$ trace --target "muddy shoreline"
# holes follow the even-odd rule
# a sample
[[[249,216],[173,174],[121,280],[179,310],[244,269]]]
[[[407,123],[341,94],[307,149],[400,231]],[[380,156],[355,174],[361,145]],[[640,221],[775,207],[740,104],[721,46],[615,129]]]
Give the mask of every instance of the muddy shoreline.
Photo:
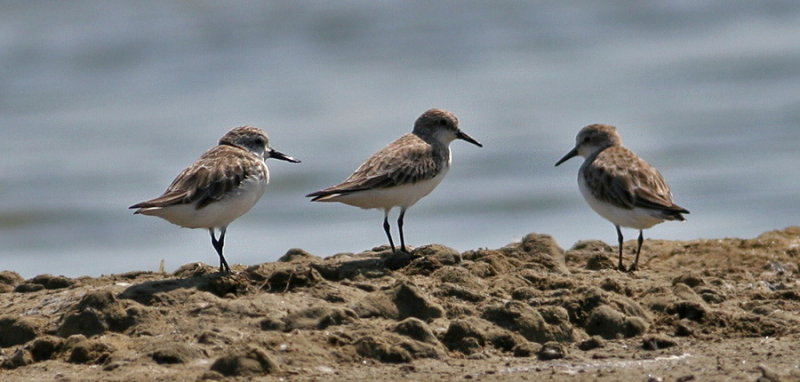
[[[461,253],[441,245],[420,246],[409,255],[391,255],[387,247],[321,258],[295,248],[275,262],[249,266],[235,265],[233,275],[218,275],[215,268],[201,263],[188,264],[172,273],[135,272],[97,277],[69,278],[44,274],[25,281],[12,271],[0,272],[0,380],[184,381],[258,378],[266,380],[542,380],[650,380],[677,381],[704,380],[784,381],[800,380],[800,293],[800,227],[791,227],[752,238],[681,241],[646,240],[639,271],[633,274],[616,272],[616,248],[600,241],[577,242],[570,250],[561,249],[548,235],[532,234],[501,248],[469,250]],[[624,244],[629,257],[635,242]]]

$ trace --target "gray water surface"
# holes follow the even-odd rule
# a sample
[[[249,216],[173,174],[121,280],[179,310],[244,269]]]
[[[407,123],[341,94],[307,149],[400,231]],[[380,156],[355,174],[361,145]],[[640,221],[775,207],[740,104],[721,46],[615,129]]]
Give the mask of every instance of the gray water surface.
[[[108,1],[99,2],[5,1],[0,6],[0,266],[28,277],[45,272],[73,276],[156,269],[163,258],[168,271],[191,261],[218,263],[206,231],[182,229],[156,218],[131,215],[128,205],[160,195],[172,179],[230,128],[248,123],[267,130],[276,149],[304,160],[299,165],[269,160],[272,179],[266,195],[251,211],[229,227],[225,252],[230,263],[252,264],[276,259],[292,246],[323,256],[385,244],[381,213],[338,204],[313,204],[302,195],[341,181],[372,153],[409,130],[417,116],[430,107],[446,108],[459,116],[462,129],[483,143],[484,148],[453,141],[453,166],[443,184],[407,212],[405,231],[409,245],[441,243],[460,250],[502,246],[530,232],[548,233],[565,248],[584,238],[616,242],[614,227],[591,211],[577,191],[578,158],[555,168],[554,163],[573,146],[575,133],[587,123],[616,124],[626,145],[660,169],[672,188],[677,203],[692,211],[686,222],[657,225],[645,237],[667,239],[746,237],[800,223],[798,168],[800,161],[800,1],[664,1],[655,3],[607,2],[535,2],[275,1],[230,5],[209,1]]]

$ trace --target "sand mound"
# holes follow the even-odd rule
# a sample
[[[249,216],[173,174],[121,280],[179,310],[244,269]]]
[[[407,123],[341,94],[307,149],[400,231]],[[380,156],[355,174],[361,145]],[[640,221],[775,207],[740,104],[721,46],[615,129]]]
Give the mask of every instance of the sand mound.
[[[356,254],[341,254],[324,259],[293,248],[277,262],[235,268],[232,275],[219,275],[207,264],[189,264],[170,274],[143,272],[75,279],[43,274],[27,281],[12,272],[0,272],[0,374],[3,380],[48,379],[56,375],[75,380],[192,380],[271,375],[306,381],[327,378],[379,379],[404,377],[412,379],[517,376],[571,379],[615,380],[653,375],[663,379],[777,376],[790,381],[797,365],[795,345],[800,331],[800,286],[797,276],[800,253],[800,227],[794,227],[748,239],[701,240],[684,242],[649,240],[645,243],[640,271],[632,275],[614,270],[616,249],[602,242],[584,240],[565,252],[547,235],[532,234],[502,248],[472,250],[461,253],[441,245],[418,246],[411,254],[392,254],[385,246]],[[625,244],[627,254],[633,250],[633,242]]]

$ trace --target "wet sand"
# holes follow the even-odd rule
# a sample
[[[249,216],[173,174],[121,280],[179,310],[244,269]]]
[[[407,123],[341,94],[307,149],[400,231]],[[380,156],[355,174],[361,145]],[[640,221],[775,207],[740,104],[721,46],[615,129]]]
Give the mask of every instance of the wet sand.
[[[292,249],[277,262],[235,267],[232,275],[218,275],[214,267],[199,263],[185,265],[173,273],[135,272],[91,278],[68,278],[43,274],[26,281],[11,271],[0,272],[0,380],[184,381],[257,378],[265,380],[502,380],[685,381],[695,380],[800,381],[800,282],[797,277],[800,260],[800,227],[792,227],[751,238],[684,241],[646,240],[638,272],[631,274],[615,271],[616,249],[600,241],[584,241],[564,251],[547,235],[531,234],[502,248],[472,250],[461,253],[440,245],[419,246],[409,255],[391,255],[387,247],[323,258]],[[632,261],[635,242],[625,243],[626,263]]]

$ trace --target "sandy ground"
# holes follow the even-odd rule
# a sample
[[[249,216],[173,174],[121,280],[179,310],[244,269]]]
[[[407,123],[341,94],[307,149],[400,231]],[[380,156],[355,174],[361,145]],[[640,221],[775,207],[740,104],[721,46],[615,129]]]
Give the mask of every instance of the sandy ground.
[[[187,264],[172,274],[145,272],[73,279],[45,274],[25,281],[12,271],[0,272],[0,380],[115,381],[277,380],[298,381],[355,380],[443,380],[742,381],[800,381],[800,227],[792,227],[750,239],[721,239],[684,242],[646,240],[639,271],[632,274],[616,271],[616,248],[598,241],[580,242],[565,252],[547,235],[531,234],[502,248],[469,250],[463,253],[438,245],[418,247],[409,255],[392,255],[385,246],[358,254],[344,253],[324,259],[293,249],[277,262],[235,268],[232,275],[220,275],[206,264]],[[626,262],[631,261],[635,242],[625,244]]]

